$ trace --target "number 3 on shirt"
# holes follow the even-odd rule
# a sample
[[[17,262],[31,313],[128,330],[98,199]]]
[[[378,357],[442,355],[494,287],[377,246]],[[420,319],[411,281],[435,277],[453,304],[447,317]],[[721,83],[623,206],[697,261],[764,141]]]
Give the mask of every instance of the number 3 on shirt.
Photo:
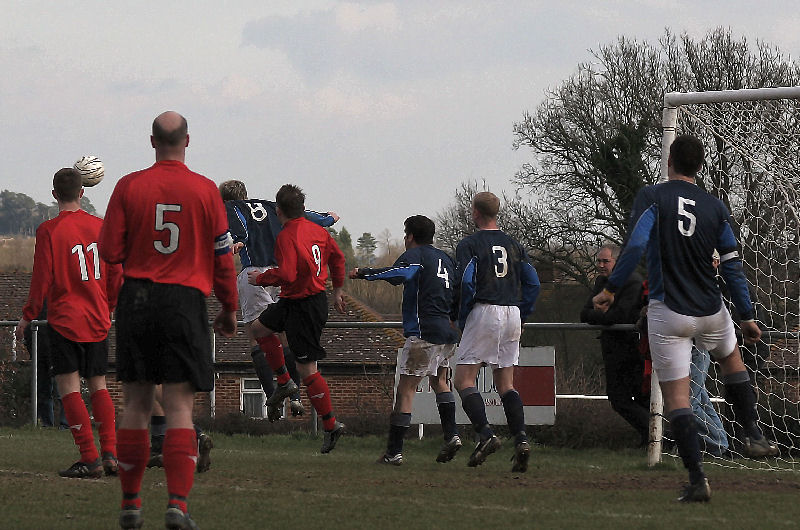
[[[495,273],[498,278],[502,278],[506,276],[508,271],[507,250],[502,246],[492,246],[492,253],[496,255],[499,254],[497,257],[497,264],[495,264]]]
[[[688,228],[685,226],[684,219],[678,219],[678,229],[681,234],[685,236],[690,237],[694,234],[696,226],[696,218],[694,214],[686,210],[687,205],[694,207],[695,203],[696,202],[693,200],[678,196],[678,215],[688,220],[689,222]]]
[[[160,231],[167,230],[169,233],[168,245],[164,245],[163,241],[156,239],[153,243],[155,249],[162,254],[170,254],[176,251],[178,247],[180,230],[178,225],[172,222],[166,222],[164,219],[165,212],[181,212],[181,205],[173,204],[165,204],[157,203],[155,210],[155,230]]]

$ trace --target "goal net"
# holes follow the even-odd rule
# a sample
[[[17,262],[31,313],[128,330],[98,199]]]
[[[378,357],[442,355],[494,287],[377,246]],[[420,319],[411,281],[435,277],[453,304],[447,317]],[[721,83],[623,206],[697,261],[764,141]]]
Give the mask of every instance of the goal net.
[[[798,337],[800,313],[800,228],[800,87],[694,93],[672,93],[665,96],[662,176],[666,176],[666,153],[676,134],[688,133],[702,139],[706,152],[706,163],[697,183],[726,204],[738,229],[743,262],[756,312],[756,319],[764,334],[757,345],[740,348],[756,390],[759,422],[764,433],[779,444],[780,457],[755,461],[746,459],[742,454],[742,429],[731,409],[723,402],[724,390],[715,362],[711,364],[705,386],[725,430],[730,452],[722,458],[707,457],[706,461],[727,465],[743,465],[768,469],[800,469],[800,427],[800,410],[798,395],[800,372]],[[697,415],[699,430],[710,430],[713,450],[713,434],[721,434],[702,415]],[[652,464],[654,452],[659,458],[666,447],[651,448],[650,459]],[[669,440],[668,428],[662,439]]]

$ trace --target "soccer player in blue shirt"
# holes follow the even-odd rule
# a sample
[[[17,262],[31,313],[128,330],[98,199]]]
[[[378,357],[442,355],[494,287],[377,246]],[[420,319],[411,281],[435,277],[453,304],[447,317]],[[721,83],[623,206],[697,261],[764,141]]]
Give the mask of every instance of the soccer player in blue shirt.
[[[596,303],[612,302],[614,294],[636,267],[646,249],[649,287],[648,331],[653,367],[657,374],[664,399],[665,413],[671,424],[680,456],[689,473],[690,484],[681,493],[679,500],[685,502],[704,502],[710,499],[710,488],[703,470],[697,428],[690,404],[689,369],[693,338],[699,348],[706,349],[719,362],[728,400],[745,431],[743,452],[750,457],[776,456],[777,447],[765,438],[757,424],[755,396],[748,373],[742,361],[730,315],[724,306],[710,256],[716,247],[721,257],[719,271],[730,287],[733,300],[742,317],[740,327],[746,342],[757,342],[762,334],[754,320],[754,314],[728,210],[722,202],[697,186],[694,179],[704,163],[703,144],[693,136],[683,135],[676,138],[670,148],[668,164],[669,181],[641,189],[634,202],[625,249],[603,291],[594,298]]]
[[[398,360],[397,370],[400,375],[396,391],[395,406],[390,416],[390,428],[387,449],[377,462],[400,466],[403,461],[402,450],[404,437],[410,426],[413,400],[416,389],[422,378],[427,377],[435,393],[445,441],[436,460],[442,463],[452,460],[462,443],[457,433],[455,399],[448,383],[449,359],[455,352],[458,333],[450,321],[455,271],[453,260],[443,251],[432,246],[435,229],[434,222],[421,214],[405,219],[405,251],[390,268],[354,268],[349,275],[351,279],[384,280],[394,285],[404,284],[402,308],[405,344]]]
[[[271,367],[271,357],[258,346],[251,331],[252,324],[266,307],[279,301],[280,287],[248,284],[248,272],[255,270],[262,272],[277,264],[274,252],[276,238],[282,227],[277,215],[275,202],[261,199],[248,199],[245,184],[237,180],[228,180],[218,186],[226,207],[231,235],[234,242],[233,249],[240,257],[242,269],[237,278],[237,288],[246,332],[250,340],[251,354],[257,375],[267,398],[274,394],[273,370],[286,370],[298,386],[302,383],[292,353],[282,333],[280,337],[286,367],[274,360],[275,367]],[[336,223],[340,219],[333,211],[324,214],[306,210],[306,218],[325,228]],[[304,411],[299,392],[295,392],[290,398],[290,408],[293,416],[303,415]],[[272,423],[282,418],[282,405],[267,406],[267,417]]]
[[[540,286],[538,276],[521,245],[498,228],[497,219],[500,203],[499,198],[489,192],[480,192],[473,198],[471,216],[479,231],[461,240],[457,247],[456,293],[458,300],[453,312],[463,333],[456,355],[457,363],[454,383],[461,397],[463,407],[480,439],[468,462],[471,467],[478,466],[502,445],[487,419],[483,398],[476,386],[476,380],[482,365],[488,365],[492,368],[494,384],[501,398],[510,431],[515,438],[515,451],[512,472],[526,472],[531,449],[525,430],[524,408],[519,394],[513,387],[514,366],[518,363],[522,323],[533,310]]]

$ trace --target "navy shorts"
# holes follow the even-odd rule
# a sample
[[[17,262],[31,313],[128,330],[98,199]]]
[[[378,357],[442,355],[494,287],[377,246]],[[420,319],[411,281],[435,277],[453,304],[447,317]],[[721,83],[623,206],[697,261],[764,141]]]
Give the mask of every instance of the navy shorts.
[[[47,335],[49,339],[53,370],[53,376],[78,372],[81,377],[88,378],[105,375],[107,371],[108,351],[107,339],[97,342],[89,342],[85,343],[72,341],[66,338],[48,325]]]
[[[324,291],[306,298],[298,299],[279,298],[278,302],[267,307],[259,317],[259,321],[266,327],[275,332],[285,332],[288,344],[298,363],[304,364],[324,359],[326,353],[320,342],[321,333],[327,321],[328,313],[328,305],[326,293]]]
[[[199,290],[181,285],[156,283],[146,280],[126,279],[120,291],[116,313],[117,351],[117,377],[120,382],[146,382],[156,384],[190,382],[196,391],[211,391],[214,387],[211,335],[204,294]]]

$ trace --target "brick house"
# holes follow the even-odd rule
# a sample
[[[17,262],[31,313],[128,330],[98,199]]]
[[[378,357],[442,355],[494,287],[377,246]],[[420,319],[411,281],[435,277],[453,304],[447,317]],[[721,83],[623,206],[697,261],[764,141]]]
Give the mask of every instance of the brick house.
[[[401,330],[384,328],[355,329],[349,328],[325,328],[321,340],[329,355],[319,365],[330,386],[334,410],[341,418],[358,417],[363,420],[371,417],[385,417],[391,409],[396,353],[404,341]],[[253,368],[247,339],[241,325],[232,339],[217,337],[215,341],[215,363],[216,383],[214,393],[198,393],[195,404],[195,416],[201,418],[216,417],[244,413],[252,417],[265,417],[264,396]],[[27,272],[0,273],[0,320],[15,321],[19,318],[28,293],[31,274]],[[378,322],[383,320],[379,315],[352,297],[346,295],[348,309],[345,315],[338,314],[331,306],[329,310],[329,322]],[[14,340],[12,326],[0,327],[0,360],[16,359],[23,363],[28,362],[29,355],[23,346]],[[108,386],[118,412],[122,409],[121,385],[116,381],[114,369],[115,351],[115,335],[113,325],[109,337],[110,352]],[[215,315],[220,308],[213,294],[208,300],[209,316]],[[307,410],[311,410],[307,397],[301,392]]]

